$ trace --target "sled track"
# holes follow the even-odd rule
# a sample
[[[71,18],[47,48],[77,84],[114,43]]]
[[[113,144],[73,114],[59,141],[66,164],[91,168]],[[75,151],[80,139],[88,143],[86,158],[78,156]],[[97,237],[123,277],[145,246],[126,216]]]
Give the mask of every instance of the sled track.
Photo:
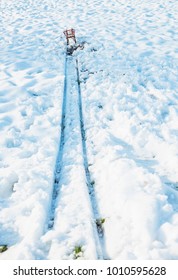
[[[51,204],[50,213],[48,221],[48,229],[52,229],[54,225],[54,221],[56,205],[56,201],[58,197],[60,189],[60,178],[62,166],[63,158],[63,149],[65,141],[65,127],[66,111],[67,91],[67,60],[68,58],[66,53],[65,64],[64,81],[63,100],[62,108],[61,125],[61,131],[59,148],[57,157],[55,171],[54,178],[54,182],[52,196]]]
[[[61,131],[59,147],[56,163],[52,196],[50,211],[50,214],[48,220],[48,230],[52,229],[55,224],[55,212],[57,205],[57,201],[60,193],[61,183],[60,184],[62,173],[62,169],[64,157],[64,150],[66,139],[65,126],[66,128],[66,117],[69,112],[68,112],[66,104],[68,99],[70,98],[68,91],[68,82],[67,78],[69,65],[68,64],[70,59],[75,65],[76,73],[72,73],[76,76],[78,96],[78,106],[80,127],[82,151],[83,163],[85,172],[85,176],[86,186],[88,190],[89,197],[92,211],[92,215],[93,237],[95,242],[95,246],[97,257],[97,259],[104,259],[103,252],[103,237],[99,228],[96,226],[96,220],[100,217],[95,192],[91,178],[88,162],[86,142],[86,138],[84,124],[82,104],[82,100],[80,83],[79,66],[78,59],[70,56],[66,53],[65,63],[64,78],[63,102],[62,106],[61,127]]]

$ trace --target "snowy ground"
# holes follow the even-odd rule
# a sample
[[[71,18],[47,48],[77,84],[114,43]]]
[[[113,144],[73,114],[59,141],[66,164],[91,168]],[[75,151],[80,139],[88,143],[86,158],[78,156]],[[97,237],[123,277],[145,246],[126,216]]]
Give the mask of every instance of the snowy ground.
[[[89,169],[93,182],[100,218],[104,218],[103,257],[110,259],[178,259],[178,95],[177,90],[178,82],[178,36],[176,29],[178,22],[177,1],[173,0],[122,0],[112,1],[106,0],[76,1],[38,0],[1,0],[0,5],[0,136],[0,245],[8,245],[8,250],[0,254],[0,259],[71,259],[76,257],[75,247],[83,249],[78,257],[82,259],[97,259],[97,254],[92,207],[85,181],[80,133],[75,64],[75,57],[79,60],[80,77]],[[68,74],[67,124],[63,157],[63,168],[59,195],[56,204],[54,228],[47,230],[53,188],[55,167],[60,142],[62,105],[64,87],[65,49],[65,39],[62,31],[69,27],[75,28],[78,42],[84,44],[84,49],[75,51]]]

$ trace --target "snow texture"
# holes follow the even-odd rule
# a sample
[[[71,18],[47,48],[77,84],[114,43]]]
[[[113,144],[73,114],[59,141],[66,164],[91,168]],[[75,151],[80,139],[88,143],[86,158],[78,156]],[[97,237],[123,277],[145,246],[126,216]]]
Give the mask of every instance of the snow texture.
[[[177,0],[117,0],[113,1],[85,0],[0,0],[0,168],[0,245],[7,245],[9,249],[0,254],[0,259],[37,259],[97,259],[100,245],[103,259],[178,259],[178,72],[178,36],[176,28],[178,19]],[[77,49],[67,61],[67,68],[66,108],[64,142],[62,146],[62,157],[59,161],[61,168],[59,190],[55,202],[53,228],[48,227],[51,208],[56,166],[60,146],[63,98],[65,93],[65,68],[66,42],[63,32],[66,28],[75,28],[77,42],[84,46],[83,50]],[[81,91],[88,169],[93,189],[93,195],[88,190],[84,165],[85,155],[83,154],[76,66],[76,58],[79,64],[79,83]],[[103,236],[97,237],[96,228],[96,219],[103,219],[102,228]],[[77,253],[77,248],[81,248],[81,252]]]

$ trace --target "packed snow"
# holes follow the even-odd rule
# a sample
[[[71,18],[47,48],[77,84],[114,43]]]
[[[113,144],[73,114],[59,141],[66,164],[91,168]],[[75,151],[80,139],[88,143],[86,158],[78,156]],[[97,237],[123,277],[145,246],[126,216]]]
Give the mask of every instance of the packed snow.
[[[103,259],[178,259],[178,92],[178,34],[176,28],[178,24],[177,0],[114,0],[93,0],[89,1],[81,0],[0,0],[0,134],[0,246],[7,245],[7,249],[0,253],[0,260],[55,259],[98,259],[99,242],[94,229],[96,219],[102,219],[103,235],[101,245]],[[79,47],[68,60],[67,81],[66,117],[65,140],[61,161],[62,171],[59,193],[56,202],[54,214],[54,227],[48,228],[54,182],[56,163],[60,145],[63,98],[65,91],[65,69],[66,41],[63,31],[67,28],[75,28],[77,41],[84,47],[82,51]],[[92,208],[92,201],[86,182],[82,150],[82,141],[80,129],[79,101],[77,95],[76,59],[78,59],[88,165],[94,190],[98,211],[96,216]]]

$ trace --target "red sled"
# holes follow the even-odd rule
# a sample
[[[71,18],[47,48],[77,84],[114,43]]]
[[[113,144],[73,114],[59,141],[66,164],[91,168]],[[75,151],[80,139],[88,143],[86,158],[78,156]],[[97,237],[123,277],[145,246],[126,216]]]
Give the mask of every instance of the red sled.
[[[73,29],[69,29],[67,30],[66,30],[63,32],[66,37],[67,41],[67,45],[69,45],[69,39],[73,39],[76,44],[75,30]]]

